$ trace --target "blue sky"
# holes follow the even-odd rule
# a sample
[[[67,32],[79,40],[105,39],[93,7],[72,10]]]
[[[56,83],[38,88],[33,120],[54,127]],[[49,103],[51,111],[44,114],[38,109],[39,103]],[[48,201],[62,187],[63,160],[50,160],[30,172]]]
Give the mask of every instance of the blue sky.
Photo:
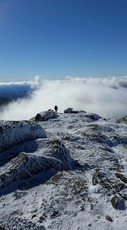
[[[43,78],[54,79],[62,79],[66,76],[80,77],[91,76],[95,77],[106,76],[118,76],[127,75],[127,0],[0,0],[0,81],[20,81],[25,80],[27,81],[33,79],[35,75],[40,75],[43,80]]]

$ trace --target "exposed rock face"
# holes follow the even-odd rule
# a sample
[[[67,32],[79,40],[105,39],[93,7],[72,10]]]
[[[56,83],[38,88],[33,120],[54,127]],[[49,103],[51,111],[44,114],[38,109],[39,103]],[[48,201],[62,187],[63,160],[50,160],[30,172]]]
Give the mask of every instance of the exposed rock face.
[[[16,144],[21,143],[21,142],[33,139],[44,137],[44,138],[46,137],[46,133],[44,129],[38,124],[36,122],[30,121],[0,121],[0,151],[1,151],[15,145]]]

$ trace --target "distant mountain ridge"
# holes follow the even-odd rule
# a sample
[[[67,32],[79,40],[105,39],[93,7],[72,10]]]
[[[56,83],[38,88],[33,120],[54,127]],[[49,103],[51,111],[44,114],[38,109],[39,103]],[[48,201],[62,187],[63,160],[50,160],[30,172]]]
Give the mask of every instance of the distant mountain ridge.
[[[4,85],[0,85],[0,98],[7,98],[15,100],[19,98],[23,98],[27,96],[34,90],[30,84],[12,84],[8,85],[6,84],[2,84]]]
[[[12,100],[8,98],[1,97],[0,100],[0,108],[7,105],[11,102],[12,102]]]

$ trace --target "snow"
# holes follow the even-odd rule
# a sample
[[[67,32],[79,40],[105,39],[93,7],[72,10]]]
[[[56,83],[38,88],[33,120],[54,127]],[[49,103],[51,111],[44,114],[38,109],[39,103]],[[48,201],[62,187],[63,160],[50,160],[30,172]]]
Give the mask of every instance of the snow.
[[[32,229],[53,230],[82,230],[86,229],[95,230],[115,230],[126,229],[127,219],[127,162],[126,158],[127,144],[127,125],[124,119],[119,120],[104,119],[95,113],[91,114],[81,111],[76,111],[76,113],[60,113],[54,118],[50,117],[48,120],[38,122],[32,121],[21,121],[17,122],[11,121],[0,121],[1,132],[0,137],[1,150],[0,157],[0,226],[4,227],[8,230]],[[115,198],[117,203],[113,203]]]

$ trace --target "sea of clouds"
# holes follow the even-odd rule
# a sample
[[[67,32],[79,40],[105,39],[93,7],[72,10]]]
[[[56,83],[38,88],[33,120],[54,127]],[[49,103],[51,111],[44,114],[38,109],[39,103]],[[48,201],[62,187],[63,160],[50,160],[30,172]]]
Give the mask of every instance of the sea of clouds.
[[[23,99],[18,100],[12,103],[3,110],[0,114],[0,119],[11,120],[16,120],[29,119],[35,116],[39,112],[44,111],[48,109],[53,109],[56,104],[58,107],[58,112],[63,112],[66,108],[70,107],[76,110],[84,110],[90,113],[95,113],[106,118],[117,118],[122,117],[127,115],[127,104],[126,106],[127,98],[127,76],[122,77],[101,77],[97,78],[89,77],[79,78],[67,77],[63,80],[42,80],[36,77],[34,81],[28,82],[32,87],[36,86],[36,91],[35,89],[29,98]],[[18,82],[17,85],[20,84],[27,84],[27,82]],[[10,84],[17,84],[11,82]],[[0,83],[1,85],[6,83]]]

